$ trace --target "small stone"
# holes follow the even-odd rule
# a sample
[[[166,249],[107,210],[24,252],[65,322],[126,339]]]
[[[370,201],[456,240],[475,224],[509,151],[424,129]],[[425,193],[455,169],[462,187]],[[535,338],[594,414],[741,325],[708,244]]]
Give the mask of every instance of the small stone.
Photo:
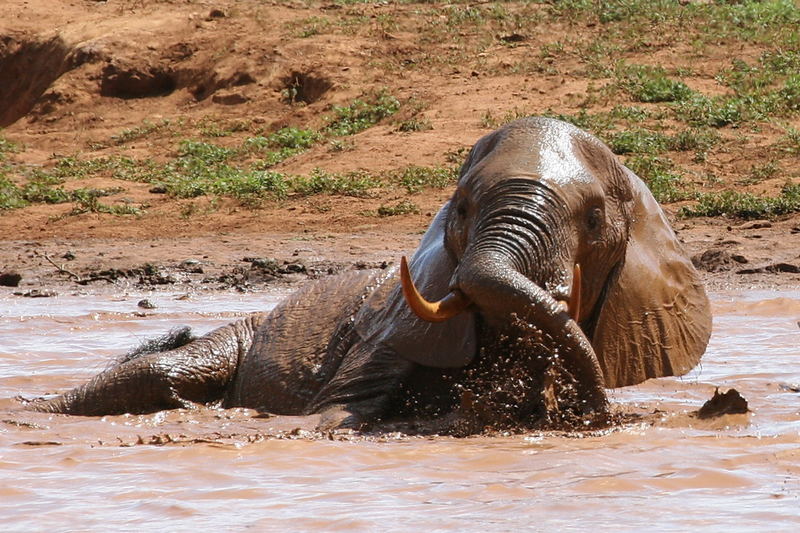
[[[285,265],[281,270],[281,272],[286,273],[302,273],[306,272],[306,268],[304,265],[297,263],[291,263]]]
[[[155,309],[157,306],[152,302],[148,299],[143,299],[143,300],[138,301],[137,306],[144,309]]]
[[[180,267],[186,272],[191,273],[200,274],[204,273],[201,262],[195,259],[188,259],[181,262]]]

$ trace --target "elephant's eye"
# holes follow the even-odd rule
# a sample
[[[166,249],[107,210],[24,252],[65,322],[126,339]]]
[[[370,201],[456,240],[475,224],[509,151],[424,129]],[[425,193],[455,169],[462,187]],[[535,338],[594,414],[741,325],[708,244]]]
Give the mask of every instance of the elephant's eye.
[[[589,211],[587,222],[587,226],[590,231],[594,232],[598,230],[602,227],[603,221],[603,211],[599,208],[595,207]]]
[[[456,208],[457,213],[460,218],[464,218],[467,214],[467,210],[465,202],[459,202]]]

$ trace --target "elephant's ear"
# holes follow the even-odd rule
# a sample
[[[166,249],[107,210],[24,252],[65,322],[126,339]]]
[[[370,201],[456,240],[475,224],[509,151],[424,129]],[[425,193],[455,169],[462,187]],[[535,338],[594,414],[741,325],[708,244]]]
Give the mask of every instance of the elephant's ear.
[[[461,367],[470,362],[477,351],[475,318],[473,313],[464,313],[445,322],[432,323],[421,320],[409,308],[402,294],[397,268],[388,272],[354,318],[356,330],[365,341],[390,348],[401,357],[426,366],[441,367]],[[449,202],[439,212],[423,237],[419,247],[410,261],[410,267],[415,284],[422,294],[430,300],[438,300],[447,294],[456,265],[444,247],[444,232]]]
[[[662,210],[644,183],[625,167],[633,193],[633,216],[625,259],[614,283],[609,288],[594,331],[593,344],[604,373],[607,387],[618,387],[639,383],[649,378],[685,374],[698,363],[706,347],[711,331],[711,315],[709,301],[698,275],[672,230]]]

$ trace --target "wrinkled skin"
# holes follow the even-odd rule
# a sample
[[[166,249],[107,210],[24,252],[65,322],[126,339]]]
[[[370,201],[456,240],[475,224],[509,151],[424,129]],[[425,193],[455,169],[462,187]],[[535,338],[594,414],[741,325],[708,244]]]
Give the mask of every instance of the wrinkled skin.
[[[480,351],[479,324],[500,330],[515,316],[528,321],[559,342],[560,360],[577,382],[582,412],[604,412],[607,408],[605,388],[635,384],[652,377],[684,374],[698,363],[710,336],[711,320],[708,300],[696,273],[647,187],[597,139],[570,125],[550,119],[532,118],[517,121],[480,139],[463,165],[456,191],[436,217],[410,262],[414,284],[424,297],[435,300],[454,290],[466,300],[466,310],[441,323],[420,320],[404,301],[397,268],[377,273],[353,273],[309,284],[268,313],[251,316],[188,342],[168,339],[154,349],[135,354],[85,384],[54,399],[32,404],[38,410],[88,415],[151,411],[220,400],[225,407],[242,406],[278,414],[322,414],[322,428],[355,427],[385,417],[403,386],[422,367],[446,369],[466,367]],[[560,301],[580,299],[580,314],[571,318]],[[582,267],[580,290],[572,290],[576,263]]]

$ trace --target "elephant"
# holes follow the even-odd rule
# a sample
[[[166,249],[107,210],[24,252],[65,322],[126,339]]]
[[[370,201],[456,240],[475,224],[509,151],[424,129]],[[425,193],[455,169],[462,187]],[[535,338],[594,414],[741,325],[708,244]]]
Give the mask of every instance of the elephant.
[[[197,338],[182,334],[170,336],[130,354],[83,385],[61,395],[31,403],[34,410],[81,415],[140,413],[217,402],[224,407],[246,407],[278,415],[319,415],[319,429],[360,428],[391,417],[401,395],[408,394],[410,384],[436,392],[433,381],[486,358],[486,332],[505,331],[514,319],[531,324],[556,342],[558,359],[574,382],[580,413],[608,413],[607,389],[636,384],[650,378],[685,374],[699,362],[711,334],[711,312],[703,285],[662,210],[643,181],[621,163],[603,142],[569,123],[545,117],[528,117],[508,124],[478,140],[463,163],[453,195],[436,214],[410,261],[379,271],[356,271],[308,283],[269,312],[250,315]]]

